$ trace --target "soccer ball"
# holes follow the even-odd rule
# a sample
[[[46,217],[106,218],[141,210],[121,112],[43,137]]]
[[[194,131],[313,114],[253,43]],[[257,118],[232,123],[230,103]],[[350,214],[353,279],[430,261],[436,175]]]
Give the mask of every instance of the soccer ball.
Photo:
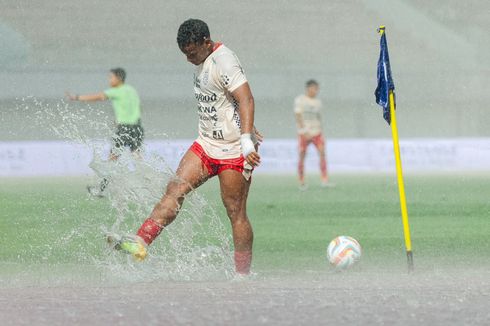
[[[327,257],[330,263],[338,269],[346,269],[352,266],[355,262],[359,260],[361,256],[361,247],[357,240],[351,237],[347,236],[338,236],[329,243],[327,250]]]

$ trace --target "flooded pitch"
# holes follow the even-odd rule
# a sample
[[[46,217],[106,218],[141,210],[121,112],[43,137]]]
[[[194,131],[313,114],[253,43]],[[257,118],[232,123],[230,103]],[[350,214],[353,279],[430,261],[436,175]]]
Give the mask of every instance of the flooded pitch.
[[[149,325],[328,325],[333,324],[380,325],[487,325],[490,320],[489,300],[490,296],[490,273],[486,270],[468,272],[454,269],[442,272],[431,271],[417,272],[411,275],[369,271],[356,271],[345,273],[306,273],[302,276],[296,275],[257,277],[251,279],[220,282],[181,282],[159,281],[124,284],[77,285],[71,284],[52,286],[5,286],[0,289],[1,299],[0,317],[3,325],[105,325],[109,324],[122,325],[144,324]]]

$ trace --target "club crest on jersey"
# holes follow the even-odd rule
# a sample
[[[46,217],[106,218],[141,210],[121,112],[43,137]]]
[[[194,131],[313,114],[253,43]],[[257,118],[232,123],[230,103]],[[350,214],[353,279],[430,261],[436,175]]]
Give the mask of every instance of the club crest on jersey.
[[[205,71],[202,77],[202,82],[205,87],[208,84],[209,80],[209,71]]]

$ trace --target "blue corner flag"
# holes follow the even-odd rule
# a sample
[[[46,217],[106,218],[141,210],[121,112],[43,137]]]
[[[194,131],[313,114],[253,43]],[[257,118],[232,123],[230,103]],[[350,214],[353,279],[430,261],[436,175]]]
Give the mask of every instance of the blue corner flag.
[[[393,80],[391,75],[391,71],[389,57],[387,42],[383,27],[380,43],[380,54],[377,67],[377,87],[375,91],[376,103],[383,107],[383,116],[386,121],[390,124],[391,120],[389,104],[389,91],[395,89]]]

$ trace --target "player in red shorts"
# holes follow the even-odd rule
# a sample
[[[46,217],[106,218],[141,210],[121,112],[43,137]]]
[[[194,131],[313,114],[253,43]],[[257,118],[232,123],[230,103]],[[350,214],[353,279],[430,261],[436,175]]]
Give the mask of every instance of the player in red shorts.
[[[199,136],[183,157],[176,172],[176,176],[167,186],[166,192],[137,232],[137,236],[116,239],[116,248],[126,251],[140,261],[147,256],[147,248],[161,232],[168,225],[175,219],[187,194],[201,185],[213,176],[218,176],[220,184],[222,200],[231,222],[235,253],[235,271],[240,274],[249,274],[252,257],[253,231],[246,210],[246,206],[252,171],[260,162],[254,125],[254,99],[242,67],[236,55],[224,45],[211,40],[207,24],[201,20],[189,19],[180,26],[177,37],[178,46],[189,62],[196,66],[194,77],[194,94],[197,100],[197,108],[199,116]]]
[[[321,111],[322,102],[317,97],[319,90],[319,85],[317,81],[313,80],[309,80],[306,84],[306,93],[296,97],[294,110],[296,118],[299,147],[299,155],[298,170],[300,189],[305,190],[306,188],[304,173],[304,162],[308,145],[313,144],[317,150],[320,158],[321,186],[332,186],[329,182],[327,171],[327,165],[325,151],[325,142],[323,134]]]

